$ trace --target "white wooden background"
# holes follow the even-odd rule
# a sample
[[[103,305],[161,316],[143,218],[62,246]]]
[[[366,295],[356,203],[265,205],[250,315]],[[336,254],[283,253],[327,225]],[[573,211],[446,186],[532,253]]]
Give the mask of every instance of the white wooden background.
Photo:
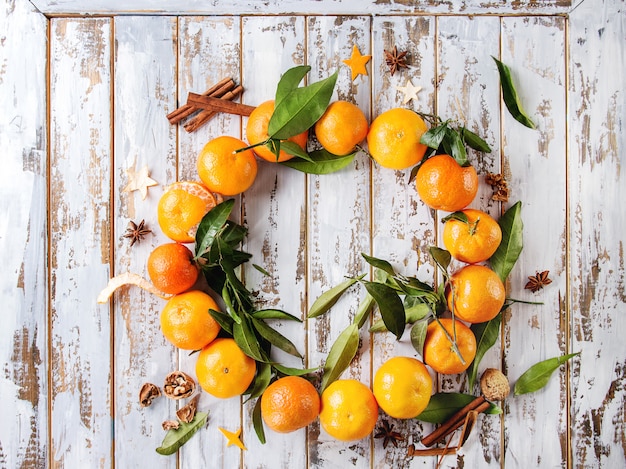
[[[96,305],[95,298],[111,276],[129,270],[145,275],[145,260],[153,247],[167,240],[158,230],[155,207],[165,184],[195,177],[195,156],[205,142],[222,134],[241,136],[245,120],[222,114],[193,135],[169,125],[164,116],[184,101],[188,91],[200,92],[224,76],[232,76],[246,88],[242,101],[253,106],[272,97],[280,74],[293,65],[310,64],[312,81],[341,69],[335,97],[355,101],[371,118],[403,101],[396,87],[410,80],[422,89],[411,108],[459,120],[484,137],[494,150],[489,156],[470,155],[480,174],[504,171],[511,188],[511,202],[502,206],[489,200],[490,191],[484,184],[474,205],[496,215],[517,200],[523,201],[524,251],[508,283],[509,297],[543,301],[543,306],[514,305],[506,315],[501,339],[485,358],[482,365],[502,368],[512,383],[534,362],[565,353],[581,351],[581,357],[560,369],[542,392],[506,399],[503,417],[483,417],[461,454],[444,458],[443,467],[531,467],[626,468],[625,404],[626,304],[624,253],[626,178],[622,168],[625,153],[626,17],[623,0],[593,0],[533,2],[374,2],[305,1],[169,2],[162,9],[150,1],[106,2],[4,0],[0,5],[0,211],[2,322],[0,329],[0,468],[84,467],[340,468],[435,467],[437,458],[407,458],[406,446],[382,448],[382,441],[368,438],[350,444],[333,441],[317,424],[286,436],[267,431],[268,444],[259,445],[251,425],[251,403],[202,397],[200,408],[210,410],[209,424],[186,444],[178,457],[162,457],[154,451],[164,436],[159,423],[174,413],[173,403],[164,398],[141,410],[136,397],[143,382],[159,382],[176,367],[192,373],[194,358],[175,352],[159,333],[158,316],[164,302],[135,288],[116,294],[110,305]],[[366,268],[361,251],[390,260],[399,270],[431,282],[435,272],[426,250],[439,239],[440,221],[419,200],[404,171],[382,170],[360,153],[349,168],[320,178],[262,162],[256,184],[240,198],[240,220],[251,230],[245,249],[273,275],[269,280],[250,267],[244,277],[264,306],[275,306],[304,317],[310,304],[323,291]],[[352,319],[360,293],[356,292],[325,317],[298,325],[284,324],[281,329],[306,353],[306,366],[321,365],[335,337]],[[370,383],[373,372],[388,356],[413,353],[406,334],[400,343],[387,335],[370,336],[363,330],[361,354],[345,375]],[[539,128],[531,131],[514,121],[502,106],[493,54],[512,68],[523,104]],[[148,197],[125,193],[126,171],[147,165],[159,185],[149,189]],[[349,57],[353,43],[372,58],[366,75],[352,81],[342,60]],[[411,69],[389,76],[382,51],[395,45],[409,52]],[[145,219],[156,234],[132,248],[121,237],[129,221]],[[554,282],[538,296],[523,289],[527,276],[548,269]],[[241,426],[247,452],[227,445],[217,426],[234,431]],[[397,429],[418,439],[431,426],[413,421],[392,421]],[[463,380],[441,376],[435,383],[438,390],[467,390]]]

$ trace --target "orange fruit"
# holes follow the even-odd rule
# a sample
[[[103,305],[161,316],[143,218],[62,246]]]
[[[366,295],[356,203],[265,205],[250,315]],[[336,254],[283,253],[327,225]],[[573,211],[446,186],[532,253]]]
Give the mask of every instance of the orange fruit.
[[[346,101],[335,101],[329,105],[324,113],[319,120],[315,123],[314,128],[317,139],[324,149],[333,154],[338,155],[346,155],[353,152],[356,146],[367,137],[369,125],[366,116],[360,108],[354,104]]]
[[[157,209],[158,222],[164,234],[172,240],[182,243],[191,243],[195,241],[195,236],[198,225],[202,219],[218,203],[215,197],[202,183],[187,181],[172,183],[160,198]]]
[[[381,409],[393,418],[405,419],[417,417],[428,405],[432,391],[432,379],[425,365],[420,361],[412,357],[396,356],[383,363],[376,372],[373,383],[373,392],[377,402]]]
[[[428,365],[435,371],[442,374],[456,374],[465,371],[473,361],[476,354],[476,340],[473,331],[460,321],[456,320],[453,327],[453,320],[448,318],[443,318],[438,321],[433,321],[428,326],[423,351],[424,362]],[[463,362],[453,347],[453,343],[450,339],[454,340],[455,336],[458,351],[463,358]],[[444,332],[444,328],[448,335]]]
[[[497,274],[491,269],[483,265],[468,265],[455,272],[450,276],[447,292],[447,301],[449,309],[454,311],[457,318],[472,323],[479,323],[491,320],[499,313],[505,301],[505,287]]]
[[[237,195],[247,190],[254,182],[257,172],[257,162],[253,150],[237,151],[248,146],[242,140],[229,136],[220,136],[208,142],[203,148],[198,156],[197,168],[200,179],[210,191],[229,196]]]
[[[155,248],[148,257],[147,266],[148,273],[153,285],[163,292],[171,294],[176,294],[181,293],[191,288],[195,283],[199,274],[199,268],[195,262],[193,253],[184,245],[177,243],[166,243]]]
[[[261,415],[266,425],[271,429],[280,433],[288,433],[307,426],[315,420],[319,414],[321,405],[320,397],[314,386],[304,378],[296,376],[287,376],[278,379],[268,386],[261,398]]]
[[[274,100],[270,100],[262,103],[253,110],[248,119],[246,127],[246,135],[249,145],[255,145],[267,141],[269,137],[268,132],[269,122],[274,111]],[[256,155],[265,160],[271,162],[279,162],[286,161],[294,157],[281,149],[278,157],[265,145],[258,145],[252,149]],[[295,143],[305,150],[308,138],[308,130],[288,139],[288,141]]]
[[[471,166],[461,166],[449,155],[441,154],[430,157],[422,163],[417,173],[415,180],[417,192],[425,204],[433,209],[453,212],[463,209],[473,201],[478,191],[478,177],[475,169]]]
[[[378,405],[372,391],[362,383],[353,379],[341,379],[333,382],[323,391],[321,396],[322,404],[321,411],[319,416],[321,425],[330,436],[342,441],[350,441],[362,439],[373,431],[378,417]]]
[[[444,226],[443,235],[443,242],[445,247],[455,259],[472,264],[482,262],[490,258],[496,251],[502,239],[502,232],[498,222],[485,212],[474,209],[466,209],[461,212],[467,217],[467,222],[454,218],[447,220]]]
[[[254,378],[256,370],[256,361],[245,354],[232,338],[217,338],[204,347],[198,355],[196,363],[196,375],[200,386],[208,393],[219,398],[228,398],[241,395],[246,391]]]
[[[209,313],[209,309],[220,311],[218,306],[211,296],[199,290],[192,290],[174,296],[167,302],[160,315],[160,322],[161,330],[166,339],[176,347],[185,350],[200,350],[216,338],[221,328]]]
[[[420,142],[421,137],[427,130],[427,126],[423,119],[416,113],[410,110],[402,108],[393,108],[382,113],[374,119],[367,136],[368,150],[373,159],[383,167],[398,170],[405,169],[415,165],[422,160],[428,147]]]

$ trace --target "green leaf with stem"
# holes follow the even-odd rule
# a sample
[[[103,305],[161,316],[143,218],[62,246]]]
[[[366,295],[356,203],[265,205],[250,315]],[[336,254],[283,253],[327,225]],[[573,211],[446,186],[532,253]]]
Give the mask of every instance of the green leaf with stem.
[[[485,354],[496,342],[500,334],[500,330],[502,319],[502,312],[510,306],[505,305],[495,317],[489,321],[470,325],[471,329],[474,333],[477,345],[475,357],[466,372],[468,379],[468,389],[472,390],[476,381],[478,369],[481,361]]]
[[[320,386],[320,392],[323,392],[326,387],[341,376],[341,375],[349,365],[357,353],[359,344],[359,329],[357,325],[353,323],[343,330],[331,347],[326,360],[323,370],[323,374]]]
[[[314,368],[307,368],[303,369],[283,366],[277,363],[273,363],[272,366],[279,372],[284,375],[291,376],[303,376],[317,371],[320,367]]]
[[[205,253],[213,243],[215,238],[226,222],[232,211],[235,200],[233,199],[229,199],[217,205],[204,216],[199,225],[196,234],[196,260]]]
[[[276,330],[269,326],[262,320],[251,317],[252,324],[259,334],[273,345],[291,355],[302,358],[302,356],[297,349],[297,347],[287,338]]]
[[[261,399],[259,398],[256,402],[253,411],[252,416],[253,426],[258,439],[261,444],[265,444],[266,440],[263,423],[261,412]]]
[[[563,364],[573,357],[580,355],[580,351],[552,358],[539,362],[532,366],[525,372],[520,377],[515,384],[514,389],[514,394],[519,395],[534,392],[539,390],[545,386],[554,372]]]
[[[438,149],[446,135],[446,132],[448,128],[448,123],[447,121],[439,125],[430,129],[423,134],[420,139],[420,143],[425,145],[433,149]]]
[[[512,206],[499,218],[498,223],[502,232],[502,239],[500,244],[495,252],[489,260],[490,266],[504,283],[520,255],[523,247],[523,223],[521,217],[521,201],[518,201]]]
[[[251,327],[246,316],[242,316],[242,320],[241,323],[233,323],[233,338],[241,350],[247,355],[257,361],[262,362],[269,362],[262,351],[259,341]]]
[[[429,246],[429,252],[438,267],[439,267],[443,274],[444,278],[448,279],[448,268],[450,264],[451,260],[451,255],[447,250],[440,248],[436,246]]]
[[[464,127],[460,127],[459,131],[462,139],[464,143],[474,150],[486,153],[490,153],[491,149],[487,142],[480,137],[476,134],[468,129]]]
[[[221,328],[229,334],[232,335],[232,327],[234,322],[233,318],[229,315],[220,311],[217,311],[210,308],[209,313],[213,318],[219,324]]]
[[[516,120],[528,128],[535,129],[535,124],[527,115],[523,109],[512,79],[510,68],[505,64],[496,58],[492,56],[493,59],[496,63],[499,73],[503,99],[508,110],[515,120]]]
[[[366,261],[369,264],[373,267],[381,270],[393,277],[396,273],[392,265],[388,261],[370,256],[364,253],[361,253],[362,256]]]
[[[324,149],[309,152],[306,158],[302,157],[298,157],[279,163],[283,165],[304,173],[322,175],[336,172],[348,166],[354,159],[356,152],[341,156],[332,154]]]
[[[171,455],[175,453],[201,428],[205,425],[208,416],[208,412],[197,412],[192,421],[188,423],[180,421],[178,429],[170,429],[166,434],[160,446],[156,448],[156,452],[162,455]]]
[[[430,306],[426,303],[416,301],[409,304],[406,302],[413,297],[407,297],[405,300],[405,324],[413,324],[429,315],[431,312]],[[388,331],[381,318],[370,327],[369,332],[375,333]]]
[[[464,144],[458,132],[448,126],[444,139],[442,141],[442,146],[445,153],[453,157],[460,166],[469,166],[469,161],[467,157],[467,152]]]
[[[392,333],[400,340],[405,328],[405,312],[403,303],[396,291],[387,285],[376,282],[363,282],[368,292],[375,300],[384,323],[388,330]]]
[[[279,104],[290,92],[297,88],[300,83],[311,69],[311,67],[307,65],[300,66],[296,66],[289,69],[281,76],[276,89],[275,100],[275,106]]]
[[[320,295],[314,302],[309,311],[308,318],[314,318],[327,312],[341,297],[350,287],[365,276],[364,274],[356,278],[350,278],[346,280]]]
[[[275,309],[264,309],[260,310],[252,311],[251,316],[258,319],[279,319],[301,322],[303,321],[301,319],[291,314],[281,310]]]

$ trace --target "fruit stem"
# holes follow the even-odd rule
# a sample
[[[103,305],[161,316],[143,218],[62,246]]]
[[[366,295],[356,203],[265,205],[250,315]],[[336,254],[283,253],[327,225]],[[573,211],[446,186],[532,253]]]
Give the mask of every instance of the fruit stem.
[[[477,229],[477,226],[480,220],[480,217],[478,217],[475,222],[471,223],[469,229],[469,233],[470,235],[474,235]]]

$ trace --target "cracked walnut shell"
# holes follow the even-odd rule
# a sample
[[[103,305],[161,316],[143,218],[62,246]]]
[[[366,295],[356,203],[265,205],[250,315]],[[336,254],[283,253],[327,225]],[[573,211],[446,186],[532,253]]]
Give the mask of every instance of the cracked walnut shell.
[[[195,392],[196,384],[192,377],[181,371],[175,371],[170,373],[166,376],[163,388],[163,392],[168,398],[175,399],[180,399],[190,397]]]
[[[147,407],[151,405],[153,400],[158,397],[161,396],[161,392],[158,386],[152,383],[145,383],[140,390],[139,397],[140,405],[143,407]]]
[[[501,371],[493,368],[487,368],[483,373],[480,380],[480,386],[483,396],[490,401],[500,401],[504,399],[509,395],[510,389],[509,381]]]

